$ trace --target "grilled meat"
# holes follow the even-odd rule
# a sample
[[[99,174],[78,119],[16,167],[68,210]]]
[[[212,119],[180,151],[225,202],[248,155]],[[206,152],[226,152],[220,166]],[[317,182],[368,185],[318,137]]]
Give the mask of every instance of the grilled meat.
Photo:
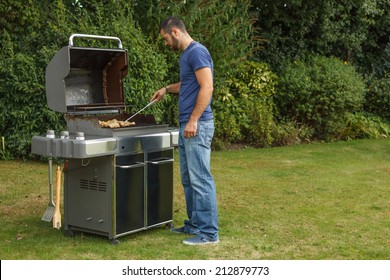
[[[111,119],[113,120],[103,121],[99,121],[99,124],[104,128],[116,128],[125,127],[134,126],[135,124],[135,122],[118,121],[117,119]]]

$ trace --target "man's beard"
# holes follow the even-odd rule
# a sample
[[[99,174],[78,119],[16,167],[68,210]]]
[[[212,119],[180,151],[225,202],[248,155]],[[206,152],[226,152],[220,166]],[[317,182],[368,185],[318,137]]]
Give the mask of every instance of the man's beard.
[[[179,43],[177,39],[172,36],[171,35],[172,43],[171,49],[176,51],[180,49],[179,47]]]

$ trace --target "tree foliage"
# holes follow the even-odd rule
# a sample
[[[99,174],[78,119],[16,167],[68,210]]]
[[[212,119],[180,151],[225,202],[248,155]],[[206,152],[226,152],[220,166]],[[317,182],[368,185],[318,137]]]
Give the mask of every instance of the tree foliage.
[[[64,122],[61,115],[48,109],[45,95],[44,78],[46,65],[58,50],[68,43],[69,36],[74,33],[117,36],[122,39],[124,47],[128,48],[129,58],[129,75],[125,81],[126,97],[128,103],[140,108],[149,100],[152,92],[155,88],[162,86],[167,67],[164,58],[145,38],[140,30],[136,28],[132,20],[131,3],[127,4],[122,1],[109,0],[105,1],[48,1],[28,0],[16,1],[6,0],[0,5],[1,24],[0,45],[0,135],[5,137],[7,148],[14,157],[29,157],[31,138],[34,135],[44,134],[47,129],[53,129],[58,131],[64,128]],[[86,41],[79,39],[74,44],[81,46],[99,46],[105,43],[98,41]],[[164,113],[164,108],[160,105],[153,108],[155,115],[161,118]]]
[[[1,42],[0,99],[1,103],[0,121],[0,135],[5,136],[8,150],[16,157],[25,157],[29,155],[31,136],[45,133],[46,129],[62,130],[65,124],[61,115],[48,109],[45,96],[44,79],[45,68],[49,61],[62,46],[67,45],[69,36],[74,33],[117,36],[122,39],[123,46],[128,49],[129,59],[129,74],[125,81],[126,102],[138,108],[146,104],[153,92],[165,84],[178,81],[178,53],[173,53],[162,45],[158,39],[158,28],[160,20],[169,15],[176,15],[184,19],[192,36],[206,45],[212,54],[216,67],[216,91],[224,85],[224,80],[240,61],[246,58],[256,43],[252,38],[253,32],[251,24],[253,20],[248,13],[250,1],[205,1],[201,0],[187,1],[129,1],[107,0],[100,1],[72,0],[59,0],[49,1],[27,0],[16,1],[4,0],[0,5]],[[150,109],[159,121],[176,124],[176,99],[168,97],[162,103]],[[105,46],[105,42],[76,38],[74,44],[78,46],[91,46],[98,47]]]
[[[244,142],[260,146],[281,143],[294,142],[296,137],[304,140],[314,134],[319,138],[333,131],[328,125],[332,121],[323,116],[327,111],[338,110],[329,99],[339,100],[343,95],[351,97],[356,106],[350,107],[343,118],[349,128],[358,124],[377,123],[374,115],[367,123],[352,111],[361,109],[360,97],[361,79],[356,77],[356,73],[350,75],[352,66],[361,74],[365,74],[368,88],[363,109],[388,119],[388,90],[390,66],[390,0],[320,0],[316,1],[246,0],[241,1],[193,0],[54,0],[50,1],[28,0],[1,0],[0,5],[0,136],[5,136],[7,149],[12,156],[26,158],[29,154],[32,135],[43,134],[49,128],[58,131],[65,127],[62,115],[47,108],[44,75],[47,64],[59,49],[68,44],[69,35],[77,33],[118,36],[129,53],[129,73],[124,83],[127,104],[140,108],[145,105],[154,91],[162,86],[179,80],[178,52],[173,52],[164,46],[159,38],[159,25],[161,20],[172,15],[183,19],[191,36],[208,47],[215,63],[215,79],[213,104],[216,118],[216,141],[221,146],[230,143]],[[167,95],[163,102],[150,108],[158,121],[177,125],[177,99]],[[117,47],[113,43],[96,40],[75,39],[76,46]],[[301,100],[289,110],[307,109],[305,118],[301,115],[289,116],[287,100]],[[276,87],[275,76],[270,69],[279,75],[280,86]],[[339,59],[337,63],[332,59],[325,61],[325,57],[335,57]],[[343,100],[340,104],[347,104],[349,100]],[[353,133],[360,135],[354,127]],[[310,76],[309,83],[304,79]]]
[[[234,73],[238,68],[237,66],[251,56],[254,49],[258,48],[261,42],[255,35],[253,24],[255,20],[255,14],[250,12],[250,0],[237,1],[231,0],[220,1],[216,0],[144,0],[142,1],[133,1],[134,19],[136,23],[150,39],[151,43],[155,43],[157,48],[165,55],[168,66],[168,74],[165,78],[167,84],[179,81],[179,66],[178,64],[180,52],[173,52],[162,44],[162,40],[159,37],[159,27],[162,20],[169,16],[175,16],[181,18],[185,23],[188,31],[193,38],[206,46],[209,50],[213,59],[215,68],[214,74],[215,78],[215,82],[214,86],[216,95],[227,87],[226,82]],[[171,102],[164,117],[172,124],[176,119],[177,109]],[[219,99],[218,98],[213,101],[214,106],[218,106]],[[221,127],[216,129],[225,129]]]
[[[146,0],[142,1],[134,1],[134,18],[136,22],[146,34],[150,35],[152,42],[161,42],[159,38],[159,27],[161,20],[169,16],[175,16],[181,18],[185,23],[188,31],[193,38],[206,46],[209,50],[214,60],[216,77],[225,77],[236,68],[233,67],[250,56],[251,56],[253,49],[259,46],[260,41],[255,36],[255,32],[253,25],[255,18],[255,14],[249,11],[251,1],[247,0],[240,1],[228,0],[223,1],[213,0],[170,0],[166,1],[152,0]],[[174,54],[162,44],[159,44],[160,50],[167,55],[168,59],[172,66],[172,72],[178,73],[177,63],[178,59],[178,54]],[[179,79],[177,75],[172,75],[173,82]]]
[[[333,56],[356,65],[361,73],[369,73],[374,72],[381,75],[390,70],[390,38],[389,34],[390,24],[390,0],[324,0],[312,1],[296,0],[292,1],[270,0],[253,0],[253,9],[257,11],[259,15],[256,23],[260,31],[260,35],[266,39],[265,48],[258,53],[259,57],[272,65],[273,69],[280,70],[284,62],[290,62],[296,59],[302,59],[309,55]]]

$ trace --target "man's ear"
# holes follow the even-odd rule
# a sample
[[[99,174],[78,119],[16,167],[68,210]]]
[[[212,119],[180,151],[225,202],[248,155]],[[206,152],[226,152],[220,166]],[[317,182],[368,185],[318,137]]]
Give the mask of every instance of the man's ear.
[[[173,27],[172,30],[172,34],[174,37],[178,37],[179,31],[176,27]]]

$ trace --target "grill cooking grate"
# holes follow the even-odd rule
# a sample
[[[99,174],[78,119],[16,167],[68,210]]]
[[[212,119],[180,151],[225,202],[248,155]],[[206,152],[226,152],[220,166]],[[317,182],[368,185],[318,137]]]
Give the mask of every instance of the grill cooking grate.
[[[80,179],[80,188],[89,190],[106,192],[107,190],[107,183],[105,182],[101,182],[96,180],[92,180]]]

